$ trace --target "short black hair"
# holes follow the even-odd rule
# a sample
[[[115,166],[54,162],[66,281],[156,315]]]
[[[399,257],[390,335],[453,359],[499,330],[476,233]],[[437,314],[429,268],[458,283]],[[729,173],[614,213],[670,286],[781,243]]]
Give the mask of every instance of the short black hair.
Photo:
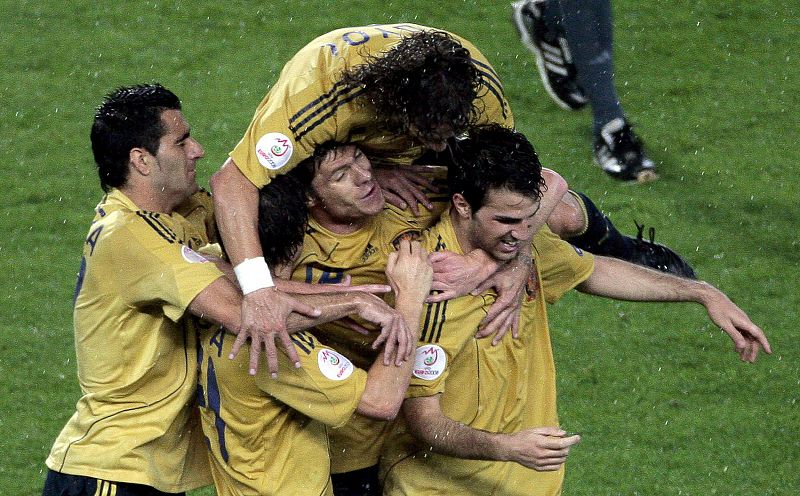
[[[270,267],[286,264],[291,262],[295,253],[302,245],[308,219],[307,199],[310,185],[305,185],[292,175],[279,175],[259,190],[258,225],[258,233],[265,260]]]
[[[365,58],[367,63],[350,68],[343,76],[342,81],[346,86],[364,89],[364,97],[374,108],[376,113],[390,131],[407,135],[410,125],[414,125],[421,137],[437,137],[440,127],[451,128],[454,134],[459,134],[477,120],[478,111],[474,103],[483,80],[481,74],[474,65],[469,50],[448,33],[442,31],[426,30],[405,37],[387,52]]]
[[[533,146],[523,134],[496,124],[471,127],[467,138],[457,141],[453,147],[453,162],[448,168],[448,182],[451,193],[460,193],[470,205],[473,215],[483,206],[490,189],[504,189],[539,200],[546,187],[541,172],[541,164]]]
[[[107,95],[101,105],[96,109],[90,135],[94,157],[102,189],[107,192],[112,188],[123,186],[127,181],[129,169],[128,163],[130,150],[139,146],[154,155],[158,152],[159,142],[165,131],[160,117],[163,112],[170,109],[181,110],[181,103],[177,96],[158,83],[117,88]]]

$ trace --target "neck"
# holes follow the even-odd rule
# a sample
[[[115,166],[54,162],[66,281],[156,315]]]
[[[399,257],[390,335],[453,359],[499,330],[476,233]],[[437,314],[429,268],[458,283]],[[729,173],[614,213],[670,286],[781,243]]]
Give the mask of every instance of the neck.
[[[171,198],[162,192],[156,192],[149,188],[133,187],[127,185],[119,188],[121,192],[127,196],[139,209],[157,213],[171,214],[183,199]]]
[[[311,207],[309,211],[310,216],[321,226],[330,231],[336,234],[343,235],[351,234],[365,227],[370,221],[370,217],[359,219],[335,219],[328,214],[328,212],[321,208]]]
[[[449,212],[451,223],[461,250],[465,254],[470,252],[475,249],[470,239],[468,227],[469,222],[458,215],[455,208],[451,207]]]

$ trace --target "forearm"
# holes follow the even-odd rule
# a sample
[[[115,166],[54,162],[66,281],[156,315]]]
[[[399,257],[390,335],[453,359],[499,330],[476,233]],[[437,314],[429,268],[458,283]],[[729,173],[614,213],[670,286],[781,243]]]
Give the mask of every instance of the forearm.
[[[505,451],[505,434],[493,433],[474,428],[446,417],[438,406],[439,397],[407,398],[403,405],[403,411],[409,430],[415,438],[438,453],[464,459],[489,460],[508,460]]]
[[[258,190],[239,170],[233,161],[229,159],[220,171],[214,174],[211,180],[217,226],[223,241],[228,258],[234,266],[246,259],[259,257],[263,255],[258,236],[257,226],[258,218]]]
[[[596,256],[594,270],[591,276],[576,288],[580,291],[586,293],[620,300],[637,301],[685,301],[703,303],[710,298],[713,293],[718,292],[714,287],[704,282],[679,277],[608,257]]]
[[[318,317],[313,318],[297,313],[290,314],[287,320],[287,328],[288,332],[292,333],[346,317],[358,312],[358,306],[363,295],[356,292],[341,292],[339,293],[303,294],[291,294],[295,299],[319,309],[321,313]]]
[[[357,410],[361,414],[369,417],[390,420],[394,419],[399,412],[409,384],[414,363],[414,358],[405,361],[399,366],[394,364],[386,365],[383,350],[373,363],[368,372],[367,383]],[[423,302],[401,296],[397,297],[395,308],[403,318],[410,329],[414,330],[414,343],[419,337],[419,321]]]

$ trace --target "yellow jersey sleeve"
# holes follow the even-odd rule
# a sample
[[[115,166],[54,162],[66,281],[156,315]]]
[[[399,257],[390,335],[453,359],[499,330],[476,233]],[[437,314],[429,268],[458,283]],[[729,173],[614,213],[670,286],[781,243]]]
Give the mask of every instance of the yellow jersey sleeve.
[[[578,248],[561,239],[545,226],[534,236],[533,249],[537,252],[542,284],[542,289],[545,299],[548,303],[553,304],[567,292],[588,278],[594,270],[594,259],[593,255]]]
[[[321,345],[311,333],[299,332],[291,336],[300,357],[301,367],[296,369],[284,354],[280,353],[280,367],[277,381],[265,374],[257,375],[256,382],[260,389],[292,408],[331,427],[337,427],[346,423],[356,409],[366,386],[367,372],[354,366],[349,359],[331,348]]]
[[[120,293],[121,298],[133,307],[160,306],[165,315],[173,321],[179,320],[193,299],[212,282],[223,275],[218,268],[192,249],[185,245],[165,217],[147,212],[137,212],[138,219],[117,228],[128,231],[120,235],[108,237],[99,254],[106,252],[114,260],[121,261],[125,266],[115,271],[114,277],[125,291]]]

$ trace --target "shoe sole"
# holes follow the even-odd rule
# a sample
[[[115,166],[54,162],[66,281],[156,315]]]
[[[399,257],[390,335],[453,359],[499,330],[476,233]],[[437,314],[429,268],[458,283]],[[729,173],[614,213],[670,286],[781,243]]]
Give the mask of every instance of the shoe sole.
[[[548,74],[543,53],[533,41],[528,33],[523,20],[521,11],[526,2],[525,0],[522,0],[512,3],[513,11],[512,20],[523,44],[529,51],[533,52],[541,81],[546,91],[554,102],[560,107],[566,110],[573,111],[579,110],[583,107],[576,108],[561,100],[549,83]]]
[[[593,164],[605,172],[610,177],[628,184],[642,184],[652,182],[659,179],[658,173],[653,169],[643,169],[639,171],[633,179],[624,179],[617,177],[612,173],[603,168],[603,166],[595,159],[593,159]]]

